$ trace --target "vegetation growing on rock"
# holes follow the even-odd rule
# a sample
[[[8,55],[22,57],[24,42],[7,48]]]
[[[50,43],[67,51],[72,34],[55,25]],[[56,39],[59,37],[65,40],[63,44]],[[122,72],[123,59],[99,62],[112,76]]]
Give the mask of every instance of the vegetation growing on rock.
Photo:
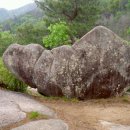
[[[0,87],[2,87],[6,88],[10,90],[22,92],[25,92],[26,91],[27,85],[21,81],[16,78],[10,71],[9,73],[9,69],[8,71],[4,64],[2,60],[2,58],[0,58]]]

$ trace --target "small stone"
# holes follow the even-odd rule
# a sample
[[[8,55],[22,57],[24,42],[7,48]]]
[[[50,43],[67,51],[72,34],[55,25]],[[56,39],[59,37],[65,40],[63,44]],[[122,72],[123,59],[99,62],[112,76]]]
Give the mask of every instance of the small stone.
[[[113,123],[105,121],[100,121],[100,122],[104,128],[106,128],[108,130],[130,130],[130,126],[127,126]]]

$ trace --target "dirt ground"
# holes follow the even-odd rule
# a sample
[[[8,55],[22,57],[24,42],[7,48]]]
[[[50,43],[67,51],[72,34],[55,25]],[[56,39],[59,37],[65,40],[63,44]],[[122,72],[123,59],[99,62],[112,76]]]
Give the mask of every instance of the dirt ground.
[[[59,118],[65,121],[69,126],[69,130],[105,130],[100,124],[100,120],[108,121],[114,123],[118,123],[124,125],[129,125],[130,127],[130,98],[129,96],[125,96],[125,97],[109,99],[92,100],[75,102],[59,100],[46,100],[42,98],[35,97],[36,99],[37,100],[49,107],[55,110]]]

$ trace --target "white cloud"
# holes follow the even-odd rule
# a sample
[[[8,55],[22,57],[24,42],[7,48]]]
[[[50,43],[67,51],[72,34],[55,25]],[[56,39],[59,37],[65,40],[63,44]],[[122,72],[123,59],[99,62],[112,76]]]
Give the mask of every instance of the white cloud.
[[[18,8],[27,4],[30,3],[34,2],[34,0],[0,0],[0,8],[4,8],[9,10]]]

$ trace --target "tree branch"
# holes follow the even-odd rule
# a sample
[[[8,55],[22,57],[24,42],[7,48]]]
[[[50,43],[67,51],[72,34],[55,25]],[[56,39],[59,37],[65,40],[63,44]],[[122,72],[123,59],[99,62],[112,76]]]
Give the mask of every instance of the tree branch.
[[[71,21],[72,21],[77,17],[78,13],[78,6],[76,0],[74,0],[74,10],[73,10],[71,15],[67,14],[64,9],[62,12],[64,16],[65,15],[67,18],[68,16],[68,20]]]

